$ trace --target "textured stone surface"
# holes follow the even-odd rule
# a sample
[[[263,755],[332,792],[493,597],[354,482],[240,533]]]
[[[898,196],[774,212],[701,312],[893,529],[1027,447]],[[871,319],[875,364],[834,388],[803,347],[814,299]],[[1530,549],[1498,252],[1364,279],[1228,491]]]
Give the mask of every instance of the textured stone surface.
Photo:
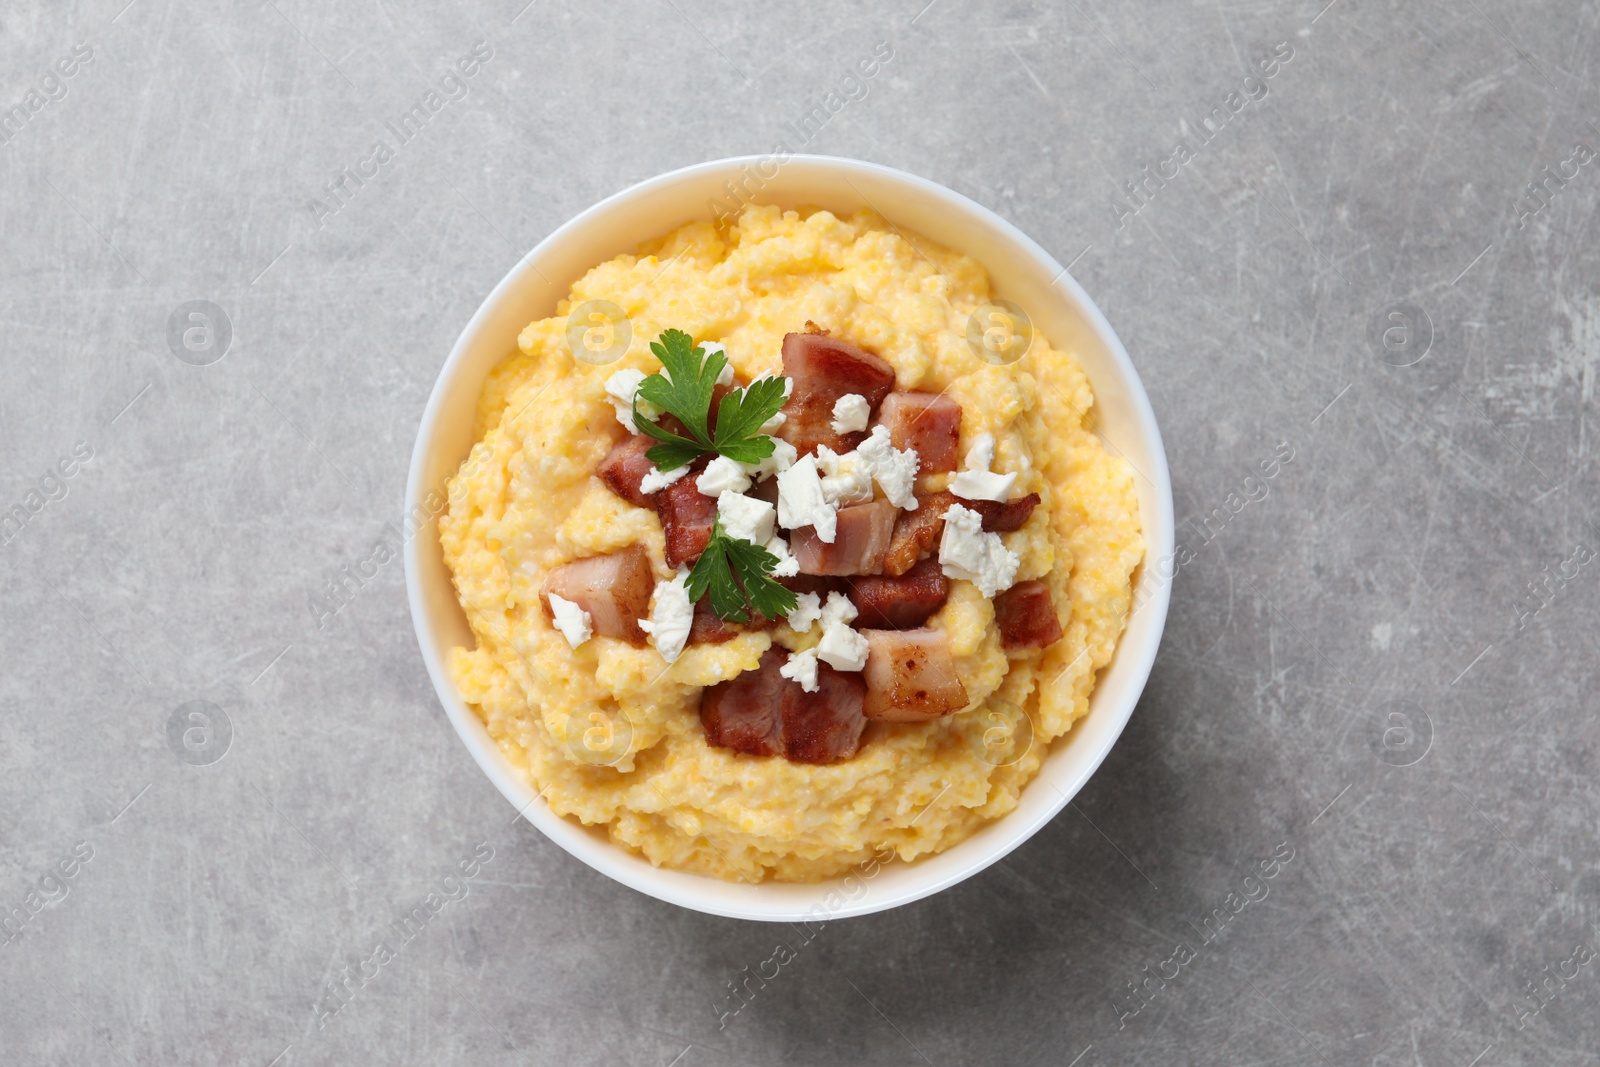
[[[0,1059],[19,1064],[629,1063],[634,1064],[1581,1064],[1600,1049],[1600,971],[1576,946],[1600,946],[1596,658],[1596,468],[1587,425],[1600,366],[1600,161],[1519,209],[1526,184],[1599,143],[1594,2],[1003,3],[719,5],[704,0],[326,4],[98,0],[11,4],[0,18],[0,106],[25,108],[0,151],[0,506],[28,516],[0,545],[0,907],[27,920],[0,947]],[[412,438],[437,368],[476,304],[525,250],[575,212],[640,178],[703,159],[769,149],[881,41],[894,57],[804,148],[880,161],[947,183],[1007,216],[1073,268],[1125,339],[1162,420],[1192,562],[1180,570],[1162,654],[1129,731],[1071,808],[1004,862],[934,900],[801,934],[680,911],[609,883],[514,820],[445,722],[417,656],[398,564],[382,568],[350,606],[319,629],[306,601],[396,520]],[[479,40],[494,50],[481,72],[337,210],[326,189]],[[232,326],[227,354],[201,367],[173,355],[168,320],[188,300],[212,301]],[[392,927],[483,844],[494,857],[409,941]],[[318,1021],[324,983],[386,941],[395,951],[339,1012]],[[781,937],[798,956],[719,1029],[730,982],[760,968]],[[1193,153],[1164,184],[1116,208],[1122,184],[1159,171],[1181,137]],[[1206,144],[1191,128],[1236,90],[1240,109]],[[1207,943],[1205,917],[1262,890]],[[1293,455],[1270,481],[1245,482],[1283,442]],[[58,82],[45,73],[82,43],[93,58]],[[1294,52],[1265,82],[1244,80],[1280,44]],[[93,454],[69,479],[40,481],[77,447]],[[1269,882],[1245,881],[1259,861],[1294,851]]]

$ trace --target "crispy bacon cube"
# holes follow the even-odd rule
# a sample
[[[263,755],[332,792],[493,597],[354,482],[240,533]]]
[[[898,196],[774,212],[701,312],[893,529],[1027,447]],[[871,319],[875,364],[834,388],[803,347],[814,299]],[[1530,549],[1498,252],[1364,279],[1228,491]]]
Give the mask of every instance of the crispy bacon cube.
[[[799,684],[783,678],[779,672],[788,655],[780,646],[764,652],[758,668],[703,690],[699,712],[708,744],[758,756],[782,755],[794,762],[822,764],[855,755],[865,723],[862,711],[866,686],[859,674],[840,672],[825,664],[818,664],[818,692],[806,693]]]
[[[668,567],[675,568],[682,564],[692,564],[705,549],[710,540],[717,513],[717,499],[700,493],[696,484],[702,463],[698,463],[686,475],[655,495],[657,510],[662,523],[665,540],[665,557]]]
[[[885,558],[890,546],[898,510],[885,499],[843,508],[838,511],[835,541],[830,544],[822,541],[813,527],[802,527],[791,532],[790,551],[798,562],[802,573],[814,575],[858,575],[882,573]]]
[[[895,391],[884,398],[878,413],[878,422],[889,429],[892,446],[898,449],[914,449],[920,456],[920,473],[947,472],[957,469],[957,449],[961,419],[961,408],[954,401],[940,394],[915,391]]]
[[[645,454],[656,442],[641,434],[629,434],[614,446],[602,461],[596,471],[599,478],[618,496],[637,506],[652,508],[656,502],[656,494],[644,494],[640,488],[643,477],[655,467]]]
[[[589,614],[594,634],[623,640],[642,648],[646,643],[646,635],[637,623],[639,619],[648,615],[655,579],[646,550],[642,545],[632,545],[617,552],[570,562],[551,570],[544,584],[541,597],[548,610],[548,596],[552,593],[576,604]]]
[[[952,713],[966,706],[968,699],[950,651],[947,636],[943,631],[925,628],[905,631],[870,629],[860,630],[870,646],[864,674],[866,694],[863,710],[866,717],[891,722],[920,722]]]
[[[901,576],[864,576],[851,579],[849,596],[859,611],[857,625],[866,628],[905,630],[920,627],[943,605],[948,596],[949,582],[936,558],[927,557]]]
[[[1022,528],[1041,499],[1036,492],[1005,502],[959,499],[946,490],[919,497],[919,508],[899,515],[884,562],[883,573],[893,576],[904,575],[923,558],[936,550],[943,533],[945,513],[952,504],[957,503],[981,514],[983,531],[992,532],[1009,532]]]
[[[961,500],[962,505],[978,512],[982,517],[982,529],[989,532],[1009,532],[1022,528],[1042,498],[1036,492],[1030,494],[1003,502],[979,500],[973,501]]]
[[[934,550],[942,536],[945,512],[956,499],[950,492],[940,491],[919,498],[919,508],[899,514],[884,561],[883,573],[893,576],[903,575],[912,569],[920,559]]]
[[[818,692],[808,693],[797,683],[787,681],[782,690],[781,710],[786,757],[793,762],[824,764],[856,755],[866,721],[863,713],[866,685],[860,673],[840,671],[825,663],[818,663]]]
[[[848,394],[860,394],[875,409],[892,390],[895,380],[894,370],[885,360],[854,345],[821,332],[785,334],[782,348],[783,374],[793,380],[792,394],[781,410],[788,417],[776,434],[794,445],[802,457],[824,444],[841,454],[852,450],[867,436],[863,433],[838,434],[832,429],[833,409],[838,399]]]
[[[1009,650],[1046,647],[1061,639],[1063,631],[1048,589],[1042,581],[1029,580],[1017,583],[997,596],[994,601],[996,624],[1001,636],[1003,647]]]
[[[783,724],[781,714],[782,687],[794,684],[780,675],[779,670],[786,660],[784,649],[774,647],[764,653],[757,669],[744,672],[729,680],[704,689],[701,696],[700,715],[707,744],[757,756],[771,756],[783,753]]]

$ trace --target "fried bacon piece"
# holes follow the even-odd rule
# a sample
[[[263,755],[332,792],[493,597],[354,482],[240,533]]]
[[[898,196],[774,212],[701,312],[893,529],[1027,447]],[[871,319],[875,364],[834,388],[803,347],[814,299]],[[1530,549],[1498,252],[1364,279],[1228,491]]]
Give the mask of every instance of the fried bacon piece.
[[[905,630],[919,627],[943,605],[948,596],[949,582],[937,560],[931,557],[921,560],[902,576],[864,576],[851,579],[849,595],[859,612],[857,625],[866,628]]]
[[[790,551],[798,562],[802,573],[814,575],[861,575],[882,573],[885,557],[890,547],[898,510],[885,499],[842,508],[838,511],[836,535],[833,544],[823,542],[812,527],[802,527],[791,532]]]
[[[778,673],[788,657],[783,649],[775,646],[764,653],[758,668],[703,690],[699,712],[708,744],[758,756],[783,756],[794,762],[821,764],[851,757],[856,753],[865,721],[862,712],[866,686],[859,674],[836,671],[826,664],[818,664],[818,691],[811,694]]]
[[[960,500],[963,505],[981,514],[983,530],[991,532],[1009,532],[1022,528],[1042,498],[1036,493],[1029,494],[1003,502],[979,500],[972,501]]]
[[[552,570],[544,583],[541,598],[548,608],[548,596],[552,593],[576,604],[589,614],[594,634],[623,640],[642,648],[646,643],[646,635],[637,623],[639,619],[648,615],[655,579],[646,550],[642,545],[632,545],[617,552],[567,563]]]
[[[778,583],[794,593],[816,593],[825,602],[830,591],[847,591],[847,581],[841,578],[801,573],[793,576],[786,576],[777,578]]]
[[[785,755],[793,762],[824,764],[855,756],[866,720],[863,713],[866,685],[860,673],[838,671],[826,663],[818,663],[818,692],[808,693],[797,683],[787,681],[782,690],[782,714]]]
[[[643,477],[655,467],[644,453],[657,442],[641,434],[629,434],[614,446],[598,466],[596,473],[611,491],[628,502],[642,507],[653,508],[656,503],[656,494],[644,494],[640,488]]]
[[[656,507],[662,523],[665,540],[665,561],[670,568],[692,563],[703,552],[710,540],[717,513],[717,499],[700,493],[696,485],[703,462],[698,462],[687,474],[656,494]]]
[[[900,513],[883,566],[883,573],[894,576],[905,574],[923,557],[935,551],[943,532],[945,513],[952,504],[957,503],[982,515],[982,529],[989,532],[1011,532],[1024,525],[1041,499],[1036,492],[1005,502],[960,499],[947,491],[938,491],[919,498],[918,509]]]
[[[997,596],[994,601],[996,625],[1000,632],[1003,647],[1007,649],[1044,648],[1062,638],[1063,632],[1048,589],[1042,581],[1029,580],[1017,583]]]
[[[889,429],[892,446],[897,449],[915,449],[920,459],[919,473],[948,472],[956,470],[961,411],[959,404],[940,394],[912,391],[895,391],[885,397],[879,408],[878,422]]]
[[[919,498],[919,505],[915,510],[903,512],[899,515],[883,565],[883,573],[893,576],[903,575],[912,569],[921,558],[934,550],[942,536],[945,512],[957,499],[948,491],[939,491]]]
[[[793,391],[781,411],[788,417],[776,434],[795,446],[801,456],[814,452],[818,445],[826,445],[841,455],[854,449],[867,435],[863,433],[838,434],[832,429],[833,409],[838,399],[848,394],[862,395],[875,409],[893,389],[895,378],[893,368],[885,361],[851,343],[828,336],[825,332],[786,333],[782,346],[783,374],[793,380]]]
[[[957,673],[945,631],[924,628],[907,631],[866,629],[860,631],[869,643],[869,653],[863,676],[867,685],[863,712],[867,717],[889,722],[919,722],[949,714],[966,706],[969,698]]]
[[[783,751],[783,727],[780,707],[782,688],[795,684],[779,675],[779,669],[786,660],[785,651],[775,647],[764,653],[757,669],[744,672],[729,680],[704,689],[701,694],[700,715],[707,744],[759,756],[777,755]]]

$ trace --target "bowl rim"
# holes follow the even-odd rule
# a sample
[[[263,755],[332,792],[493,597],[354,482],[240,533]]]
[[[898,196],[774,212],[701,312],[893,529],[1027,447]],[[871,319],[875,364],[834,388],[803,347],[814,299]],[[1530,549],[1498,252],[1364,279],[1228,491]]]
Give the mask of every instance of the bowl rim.
[[[1103,313],[1066,267],[1018,227],[972,199],[923,177],[867,161],[828,155],[783,153],[780,165],[829,169],[899,184],[936,200],[1019,247],[1054,277],[1048,288],[1061,288],[1066,302],[1100,346],[1126,393],[1124,404],[1133,416],[1132,429],[1145,447],[1146,470],[1134,469],[1150,485],[1153,495],[1140,494],[1140,514],[1146,548],[1134,580],[1133,599],[1111,663],[1099,670],[1089,711],[1053,744],[1064,744],[1094,715],[1101,717],[1102,739],[1066,780],[1051,781],[1057,795],[1026,820],[1015,810],[983,828],[1005,827],[988,849],[963,866],[913,881],[896,892],[871,894],[827,908],[823,921],[875,913],[931,896],[985,869],[1028,840],[1074,798],[1116,744],[1144,690],[1161,641],[1170,602],[1171,572],[1175,531],[1170,475],[1160,432],[1147,393],[1129,355]],[[436,518],[429,518],[412,531],[403,548],[408,604],[420,651],[441,706],[478,766],[520,814],[565,851],[597,871],[644,894],[696,911],[732,918],[779,922],[816,921],[817,905],[797,911],[794,904],[761,903],[747,894],[735,902],[690,888],[695,882],[725,889],[735,883],[660,867],[554,812],[512,770],[506,757],[456,690],[433,639],[434,620],[423,598],[422,553],[438,543]],[[557,248],[621,206],[715,174],[737,174],[772,162],[772,154],[725,157],[678,168],[633,184],[597,202],[552,231],[512,266],[468,320],[438,373],[420,422],[409,465],[403,514],[426,514],[424,477],[451,383],[460,375],[476,339],[500,305],[546,278],[536,267],[542,253]],[[1097,706],[1102,675],[1127,656],[1130,678],[1117,705]],[[637,238],[640,243],[670,231],[693,219],[672,220]],[[1140,613],[1152,616],[1135,645],[1129,632]],[[1028,785],[1042,787],[1049,755]],[[795,886],[768,880],[742,889]],[[576,278],[567,280],[554,299],[563,299]]]

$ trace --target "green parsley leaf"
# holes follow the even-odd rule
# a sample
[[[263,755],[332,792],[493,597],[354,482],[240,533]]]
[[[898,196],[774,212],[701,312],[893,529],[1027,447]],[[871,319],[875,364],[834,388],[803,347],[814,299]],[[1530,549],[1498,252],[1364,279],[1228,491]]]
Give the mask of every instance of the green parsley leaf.
[[[774,453],[772,438],[760,432],[760,427],[784,405],[786,378],[765,378],[726,393],[718,405],[715,435],[708,428],[717,379],[728,362],[721,352],[708,353],[685,332],[669,328],[650,346],[664,370],[643,379],[635,395],[634,422],[640,432],[661,443],[647,450],[646,455],[660,471],[675,470],[706,454],[717,453],[743,463],[756,463]],[[638,414],[638,400],[643,399],[675,417],[687,432],[687,436],[670,431]]]
[[[783,586],[770,576],[778,562],[777,558],[761,546],[730,536],[724,531],[719,518],[714,523],[711,539],[692,569],[686,584],[691,601],[697,602],[709,592],[712,610],[722,620],[738,623],[747,622],[752,608],[770,619],[776,619],[794,609],[797,603],[796,594]]]
[[[693,439],[709,451],[714,450],[707,428],[709,411],[717,378],[726,364],[726,357],[721,353],[706,354],[683,330],[667,329],[650,346],[666,372],[650,375],[640,384],[637,395],[677,417],[689,431]]]
[[[769,376],[753,382],[747,387],[733,390],[724,396],[719,406],[714,442],[717,452],[741,463],[756,463],[772,454],[775,446],[770,436],[760,433],[760,427],[785,404],[786,379]]]
[[[686,465],[705,453],[707,449],[697,442],[663,429],[638,412],[636,396],[633,410],[634,424],[645,435],[664,443],[652,447],[646,451],[646,456],[661,471],[669,471]]]

